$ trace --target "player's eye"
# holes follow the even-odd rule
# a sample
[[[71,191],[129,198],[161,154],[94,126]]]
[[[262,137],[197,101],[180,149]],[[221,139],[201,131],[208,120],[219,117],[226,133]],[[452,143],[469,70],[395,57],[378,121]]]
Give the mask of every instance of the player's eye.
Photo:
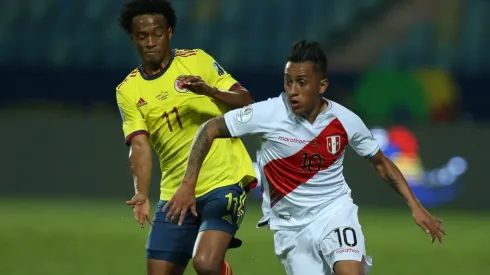
[[[163,34],[159,33],[158,33],[154,35],[158,38],[162,38],[163,36]]]
[[[307,82],[303,80],[299,80],[298,83],[302,86],[304,86],[306,83]]]
[[[287,85],[291,85],[292,84],[292,80],[290,79],[285,79],[285,81]]]

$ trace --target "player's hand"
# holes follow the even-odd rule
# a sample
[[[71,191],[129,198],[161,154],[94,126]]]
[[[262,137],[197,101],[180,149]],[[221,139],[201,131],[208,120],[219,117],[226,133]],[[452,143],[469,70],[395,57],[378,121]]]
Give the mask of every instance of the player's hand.
[[[179,218],[178,223],[179,226],[182,225],[189,209],[193,215],[197,217],[196,203],[195,194],[195,189],[194,185],[186,184],[182,184],[177,190],[173,196],[165,205],[162,210],[164,213],[168,208],[168,212],[166,217],[167,221],[169,220],[173,222]]]
[[[423,229],[426,233],[431,235],[432,244],[437,239],[441,244],[443,241],[443,235],[447,235],[446,231],[442,227],[443,221],[440,219],[431,215],[425,208],[421,207],[413,210],[413,217],[417,225]]]
[[[146,220],[151,225],[152,225],[152,221],[150,215],[150,202],[146,195],[140,193],[136,193],[131,200],[127,201],[125,203],[133,208],[135,220],[139,223],[141,228],[144,228],[145,222]]]
[[[210,96],[216,90],[210,86],[205,83],[199,76],[186,75],[182,75],[180,76],[179,76],[177,80],[178,80],[177,85],[182,89],[186,89],[192,92],[197,94]]]

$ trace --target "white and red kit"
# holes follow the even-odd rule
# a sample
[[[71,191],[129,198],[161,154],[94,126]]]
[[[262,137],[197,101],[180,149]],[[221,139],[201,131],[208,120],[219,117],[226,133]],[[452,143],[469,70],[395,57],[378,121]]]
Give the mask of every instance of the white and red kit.
[[[369,270],[370,260],[366,255],[364,238],[357,216],[357,206],[352,202],[351,191],[343,176],[343,158],[348,145],[356,151],[360,156],[370,158],[379,151],[378,143],[360,118],[351,111],[339,104],[325,99],[328,105],[326,109],[320,113],[313,124],[292,112],[286,96],[283,92],[279,97],[269,99],[243,108],[230,111],[224,117],[228,128],[233,138],[254,133],[260,135],[264,140],[257,162],[262,174],[262,184],[266,195],[270,200],[270,208],[263,211],[269,213],[270,227],[274,232],[275,253],[284,265],[288,275],[316,275],[332,273],[333,263],[342,260],[361,260],[365,256]]]

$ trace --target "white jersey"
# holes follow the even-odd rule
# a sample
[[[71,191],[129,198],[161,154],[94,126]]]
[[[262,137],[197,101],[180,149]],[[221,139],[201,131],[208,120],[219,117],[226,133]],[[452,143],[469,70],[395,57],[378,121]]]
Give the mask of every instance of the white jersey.
[[[258,161],[264,176],[261,180],[264,187],[264,192],[270,197],[270,226],[272,230],[304,227],[308,224],[324,209],[342,200],[350,200],[351,191],[343,176],[343,158],[348,144],[362,157],[372,157],[379,149],[378,143],[360,118],[351,111],[339,104],[325,99],[328,104],[327,109],[320,113],[313,124],[305,119],[294,114],[290,108],[286,95],[283,93],[278,97],[255,103],[246,107],[228,112],[224,116],[228,129],[233,137],[238,137],[249,134],[261,134],[264,140],[261,150],[261,155]]]

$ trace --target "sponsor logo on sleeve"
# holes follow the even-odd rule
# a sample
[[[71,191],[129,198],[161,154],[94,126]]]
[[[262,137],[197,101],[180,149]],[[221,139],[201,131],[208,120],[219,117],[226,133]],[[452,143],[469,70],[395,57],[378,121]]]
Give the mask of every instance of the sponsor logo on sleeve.
[[[236,120],[241,123],[246,123],[250,121],[252,119],[253,115],[253,110],[251,106],[247,106],[237,111],[236,116]]]
[[[220,77],[221,76],[225,74],[225,73],[224,69],[215,61],[213,62],[213,66]]]

